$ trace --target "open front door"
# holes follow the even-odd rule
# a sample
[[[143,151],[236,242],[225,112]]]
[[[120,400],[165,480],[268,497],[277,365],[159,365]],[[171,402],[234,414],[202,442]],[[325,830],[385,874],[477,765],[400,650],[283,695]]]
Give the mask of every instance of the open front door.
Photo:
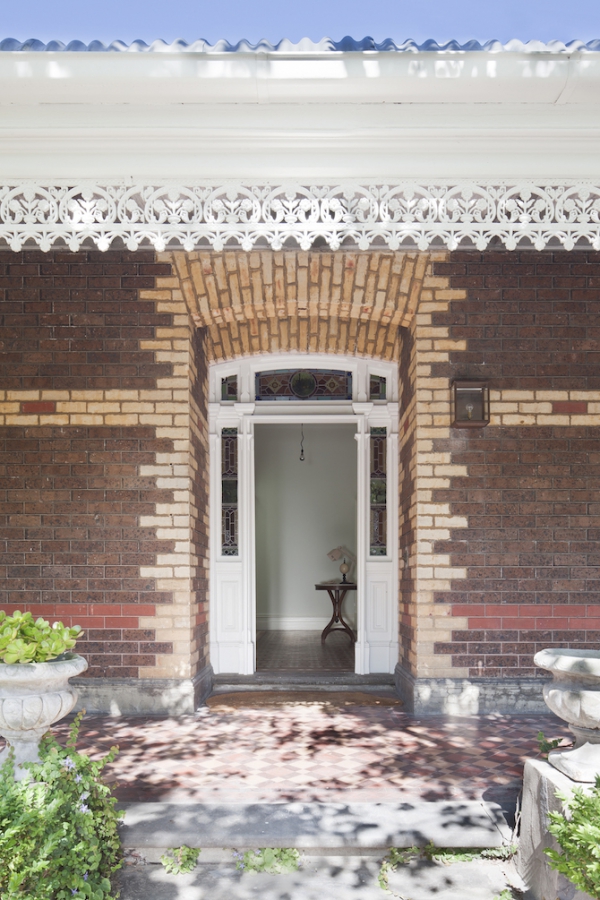
[[[393,673],[398,658],[397,539],[398,497],[397,403],[396,399],[397,369],[396,364],[319,355],[304,358],[298,355],[257,357],[212,366],[210,380],[210,542],[211,546],[210,603],[211,661],[215,673],[253,675],[256,665],[255,497],[254,425],[272,423],[353,424],[357,432],[357,637],[355,658],[356,674]],[[352,395],[342,400],[297,400],[263,403],[253,390],[259,375],[270,370],[289,371],[292,364],[297,372],[342,370],[352,388]],[[371,401],[368,391],[374,380],[390,385],[383,399]]]

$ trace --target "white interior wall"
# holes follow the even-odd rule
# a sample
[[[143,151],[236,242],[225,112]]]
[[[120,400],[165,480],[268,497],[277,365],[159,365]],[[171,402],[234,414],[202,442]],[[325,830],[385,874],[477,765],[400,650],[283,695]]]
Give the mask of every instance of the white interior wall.
[[[347,424],[304,425],[305,462],[299,462],[301,429],[299,425],[272,424],[255,426],[257,625],[257,629],[322,629],[331,618],[331,602],[327,593],[315,591],[315,582],[340,578],[339,563],[333,563],[327,557],[328,551],[343,544],[356,553],[356,502],[357,468],[355,426]],[[356,592],[350,592],[344,602],[344,617],[354,626],[356,617]]]

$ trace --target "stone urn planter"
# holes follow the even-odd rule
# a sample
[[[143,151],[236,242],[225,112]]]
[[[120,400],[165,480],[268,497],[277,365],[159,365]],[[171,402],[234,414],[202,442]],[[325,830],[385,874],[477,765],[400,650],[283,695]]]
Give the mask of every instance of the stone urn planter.
[[[39,762],[39,742],[51,725],[72,711],[77,699],[77,692],[69,683],[69,679],[79,675],[88,668],[87,661],[79,655],[68,653],[51,661],[10,664],[0,663],[0,734],[15,752],[15,776],[18,781],[27,776],[21,767],[22,762]],[[0,766],[6,759],[9,752],[8,746],[0,754]]]
[[[535,655],[533,663],[553,674],[553,682],[544,685],[543,693],[545,701],[551,711],[569,723],[570,729],[575,737],[575,747],[567,749],[557,749],[550,751],[548,758],[549,763],[574,781],[592,784],[600,773],[600,651],[568,649],[544,649]]]

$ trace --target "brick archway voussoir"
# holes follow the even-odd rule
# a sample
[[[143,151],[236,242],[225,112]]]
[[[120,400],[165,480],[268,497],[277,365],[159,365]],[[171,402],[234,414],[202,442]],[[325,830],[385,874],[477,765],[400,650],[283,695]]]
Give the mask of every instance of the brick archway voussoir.
[[[220,253],[171,251],[161,254],[161,260],[172,264],[190,315],[196,326],[207,330],[207,352],[214,361],[262,353],[291,351],[356,355],[387,359],[398,358],[398,327],[411,325],[421,296],[423,282],[433,255],[414,251],[326,252],[318,250],[309,252],[298,251],[264,252],[225,251]]]

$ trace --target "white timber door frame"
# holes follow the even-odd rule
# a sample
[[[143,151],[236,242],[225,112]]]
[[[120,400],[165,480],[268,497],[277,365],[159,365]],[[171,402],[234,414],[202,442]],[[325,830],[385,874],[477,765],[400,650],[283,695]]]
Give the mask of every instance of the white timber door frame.
[[[355,424],[357,447],[357,532],[356,536],[357,626],[355,665],[356,674],[393,673],[398,657],[398,373],[396,363],[331,354],[289,353],[247,357],[211,365],[209,373],[210,483],[210,644],[211,662],[215,673],[252,675],[256,667],[255,488],[254,451],[254,428],[256,424]],[[352,375],[352,400],[257,401],[254,382],[258,372],[306,369],[348,372]],[[386,428],[386,501],[387,535],[385,555],[370,555],[371,432],[373,428]],[[222,534],[223,497],[222,472],[223,429],[234,429],[237,436],[237,543],[234,554],[224,552]],[[371,377],[386,379],[386,400],[370,400]],[[234,380],[237,399],[223,399],[222,387],[225,379]]]

